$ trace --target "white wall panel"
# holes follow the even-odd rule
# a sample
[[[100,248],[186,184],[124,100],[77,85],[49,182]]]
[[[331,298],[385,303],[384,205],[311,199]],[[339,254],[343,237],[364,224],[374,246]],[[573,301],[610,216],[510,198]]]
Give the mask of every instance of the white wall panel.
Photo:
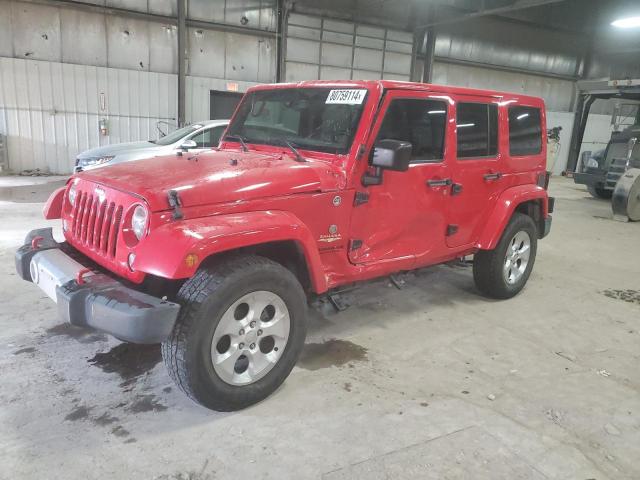
[[[354,52],[354,68],[370,70],[379,72],[382,70],[383,62],[383,52],[364,48],[356,48]]]
[[[62,56],[62,63],[71,63],[103,66],[107,66],[107,51],[106,28],[104,16],[99,14],[70,9],[60,9]]]
[[[285,80],[287,82],[295,82],[299,81],[319,79],[319,66],[316,64],[309,64],[287,61]]]
[[[13,27],[13,34],[14,56],[33,59],[43,59],[57,61],[61,60],[60,17],[58,8],[19,2],[1,2],[0,7],[4,17],[10,10]]]
[[[320,79],[325,80],[341,80],[349,77],[351,73],[351,69],[344,69],[335,67],[325,66],[320,67]]]
[[[35,168],[54,173],[69,173],[72,169],[75,157],[79,152],[96,146],[157,137],[156,122],[162,120],[169,121],[175,124],[177,79],[174,75],[20,59],[0,58],[0,133],[7,135],[9,168],[15,172]],[[98,123],[101,118],[108,119],[109,136],[99,135]]]
[[[481,67],[435,62],[433,72],[433,83],[466,87],[492,89],[543,97],[549,111],[571,111],[574,94],[574,83],[570,81],[521,73],[507,72]]]
[[[149,66],[149,51],[150,47],[148,30],[149,26],[147,22],[135,19],[112,16],[106,17],[108,50],[108,63],[109,67],[141,70],[148,70]]]
[[[386,78],[408,80],[411,63],[411,54],[413,37],[409,33],[313,16],[293,14],[288,19],[286,43],[285,81],[319,79],[381,79],[383,70]]]
[[[323,65],[343,67],[350,69],[352,65],[353,48],[349,46],[327,43],[323,45],[321,59],[322,66]],[[350,77],[350,73],[347,73],[348,77]]]
[[[0,2],[0,8],[3,14],[0,15],[0,56],[10,57],[14,55],[13,48],[13,31],[12,24],[11,5],[7,2]]]
[[[319,60],[320,50],[320,43],[314,41],[289,37],[287,41],[286,57],[287,61],[313,63],[317,64]]]

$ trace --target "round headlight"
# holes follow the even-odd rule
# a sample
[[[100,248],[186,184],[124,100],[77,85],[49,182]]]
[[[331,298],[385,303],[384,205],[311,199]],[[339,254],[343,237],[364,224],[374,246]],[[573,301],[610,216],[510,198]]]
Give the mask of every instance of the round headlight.
[[[585,163],[585,167],[590,168],[598,168],[599,166],[598,161],[595,159],[591,157],[587,159]]]
[[[75,183],[73,184],[72,184],[68,191],[67,196],[68,199],[71,206],[74,206],[77,194],[76,187]]]
[[[140,240],[144,234],[145,230],[147,226],[148,217],[148,213],[145,207],[139,204],[134,210],[131,220],[131,227],[137,239]]]

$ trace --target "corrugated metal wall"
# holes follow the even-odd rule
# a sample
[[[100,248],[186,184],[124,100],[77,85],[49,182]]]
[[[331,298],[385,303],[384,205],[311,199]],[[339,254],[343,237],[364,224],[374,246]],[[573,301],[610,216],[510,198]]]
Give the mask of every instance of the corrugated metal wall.
[[[83,150],[105,144],[124,142],[157,137],[155,123],[161,120],[175,122],[177,107],[176,102],[177,76],[168,74],[20,59],[0,58],[0,130],[8,136],[9,167],[13,170],[38,169],[55,173],[67,173],[72,171],[75,155]],[[99,135],[98,121],[102,118],[108,119],[109,136]]]
[[[496,70],[491,68],[452,64],[434,61],[433,83],[475,88],[482,88],[505,91],[543,97],[548,110],[560,112],[567,112],[572,110],[575,93],[574,82],[570,81],[537,75]]]

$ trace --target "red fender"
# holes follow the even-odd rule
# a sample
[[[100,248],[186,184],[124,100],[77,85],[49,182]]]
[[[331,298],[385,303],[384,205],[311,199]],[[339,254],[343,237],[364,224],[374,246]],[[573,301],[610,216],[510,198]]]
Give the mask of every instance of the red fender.
[[[548,198],[546,190],[536,185],[529,184],[513,187],[506,190],[501,194],[497,201],[493,211],[489,217],[487,222],[476,246],[478,248],[484,250],[490,250],[495,248],[500,239],[503,231],[518,205],[524,202],[535,200],[541,200],[545,219],[548,214]]]
[[[64,197],[64,192],[67,187],[60,187],[53,192],[48,199],[44,207],[43,212],[45,219],[49,220],[53,219],[57,219],[61,218],[62,208]]]
[[[319,253],[313,236],[307,227],[292,213],[281,211],[259,211],[207,217],[168,223],[152,230],[147,238],[142,240],[136,249],[135,270],[167,278],[175,279],[190,278],[206,258],[212,254],[269,242],[293,240],[299,245],[305,257],[313,289],[317,292],[325,292],[327,288]],[[187,256],[192,254],[198,257],[195,261],[188,261]]]

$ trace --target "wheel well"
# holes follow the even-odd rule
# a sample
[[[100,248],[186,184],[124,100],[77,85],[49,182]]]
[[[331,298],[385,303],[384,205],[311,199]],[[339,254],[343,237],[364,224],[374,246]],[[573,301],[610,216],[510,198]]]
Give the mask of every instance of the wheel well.
[[[544,219],[542,205],[542,200],[536,199],[538,200],[530,200],[522,203],[517,206],[515,210],[517,212],[530,216],[533,220],[536,225],[538,231],[538,235],[541,236],[544,232]]]
[[[206,266],[221,256],[243,254],[252,254],[262,256],[281,264],[295,275],[305,291],[311,290],[311,280],[305,257],[301,247],[295,240],[286,240],[281,241],[269,242],[218,253],[212,255],[203,260],[201,266]]]

